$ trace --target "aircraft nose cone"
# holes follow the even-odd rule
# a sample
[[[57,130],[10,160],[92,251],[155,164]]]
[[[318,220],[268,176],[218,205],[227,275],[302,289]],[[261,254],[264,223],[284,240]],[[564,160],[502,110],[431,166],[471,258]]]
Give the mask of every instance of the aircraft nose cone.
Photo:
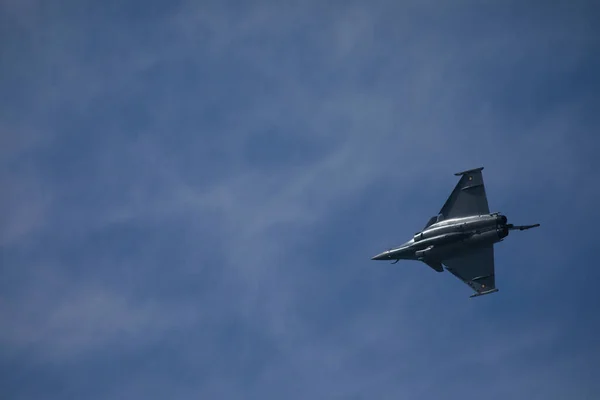
[[[386,260],[390,259],[389,252],[390,251],[385,251],[371,258],[373,260]]]

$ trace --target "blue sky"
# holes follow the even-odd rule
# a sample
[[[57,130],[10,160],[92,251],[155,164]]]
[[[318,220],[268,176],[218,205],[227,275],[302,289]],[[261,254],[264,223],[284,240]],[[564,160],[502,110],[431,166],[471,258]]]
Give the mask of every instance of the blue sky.
[[[600,396],[596,371],[600,369],[598,270],[593,223],[598,219],[599,39],[597,6],[581,0],[554,6],[546,2],[494,1],[250,2],[120,2],[7,0],[0,4],[0,185],[0,386],[6,399],[160,399],[164,398],[267,399],[459,399],[470,398],[591,399]],[[504,212],[513,223],[542,223],[541,229],[514,233],[496,248],[498,294],[469,300],[470,289],[447,272],[439,275],[422,264],[373,262],[369,257],[407,239],[438,211],[456,182],[454,172],[483,165],[491,210]]]

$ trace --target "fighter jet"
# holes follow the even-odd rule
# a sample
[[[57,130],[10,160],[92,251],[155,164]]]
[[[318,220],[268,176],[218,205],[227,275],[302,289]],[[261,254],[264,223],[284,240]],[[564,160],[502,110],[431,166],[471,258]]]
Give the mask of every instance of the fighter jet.
[[[540,224],[517,226],[508,223],[507,217],[498,212],[490,213],[482,173],[483,167],[455,173],[461,178],[437,215],[430,218],[423,230],[414,234],[413,238],[401,245],[374,256],[371,260],[395,260],[394,264],[401,260],[419,260],[438,272],[444,272],[444,266],[447,270],[474,290],[471,298],[498,292],[495,281],[494,244],[504,240],[511,230],[524,230],[540,226]]]

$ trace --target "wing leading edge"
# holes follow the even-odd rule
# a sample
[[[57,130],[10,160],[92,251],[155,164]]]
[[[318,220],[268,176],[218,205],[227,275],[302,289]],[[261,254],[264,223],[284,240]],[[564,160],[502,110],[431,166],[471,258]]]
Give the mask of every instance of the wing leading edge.
[[[459,181],[441,209],[440,212],[440,219],[448,219],[476,215],[489,214],[489,207],[482,174],[483,167],[478,168],[457,173],[454,175],[461,176]]]
[[[493,244],[475,249],[464,255],[451,259],[442,261],[448,271],[472,288],[476,293],[470,297],[474,297],[499,291],[495,284],[495,276],[494,253]]]

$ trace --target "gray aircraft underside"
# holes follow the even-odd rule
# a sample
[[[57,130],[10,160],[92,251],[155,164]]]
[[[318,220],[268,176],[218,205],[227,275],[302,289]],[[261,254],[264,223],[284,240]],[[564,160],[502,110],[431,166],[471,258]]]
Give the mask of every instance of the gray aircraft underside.
[[[519,226],[507,223],[507,217],[497,212],[490,214],[482,173],[483,167],[454,174],[461,177],[437,216],[431,217],[421,232],[416,233],[410,240],[403,244],[374,256],[374,260],[420,260],[437,272],[443,272],[444,268],[472,288],[476,292],[470,296],[475,297],[496,292],[494,256],[494,244],[504,240],[512,229],[522,230],[538,227],[539,224]]]

